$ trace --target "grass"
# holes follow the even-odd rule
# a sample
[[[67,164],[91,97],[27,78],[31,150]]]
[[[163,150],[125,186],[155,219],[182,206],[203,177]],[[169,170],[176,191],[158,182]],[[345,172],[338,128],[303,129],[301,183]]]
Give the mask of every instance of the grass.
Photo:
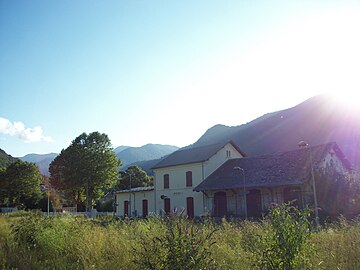
[[[80,217],[63,216],[55,217],[46,217],[31,213],[27,213],[23,215],[0,215],[0,269],[136,269],[145,269],[141,263],[147,258],[151,260],[156,259],[154,269],[170,269],[166,262],[171,260],[174,264],[171,269],[197,269],[191,261],[199,260],[204,263],[201,269],[260,269],[258,262],[259,258],[254,251],[258,247],[259,239],[263,239],[266,232],[264,223],[228,221],[224,220],[219,224],[213,224],[209,222],[198,224],[182,219],[173,223],[157,218],[150,218],[146,220],[96,220]],[[343,219],[338,222],[324,227],[318,232],[309,233],[306,244],[314,247],[313,252],[307,255],[308,264],[305,269],[360,269],[360,221],[354,221],[348,222]],[[187,268],[180,268],[185,259],[190,257]],[[172,252],[176,252],[175,256],[170,256]],[[156,257],[161,257],[158,261]]]

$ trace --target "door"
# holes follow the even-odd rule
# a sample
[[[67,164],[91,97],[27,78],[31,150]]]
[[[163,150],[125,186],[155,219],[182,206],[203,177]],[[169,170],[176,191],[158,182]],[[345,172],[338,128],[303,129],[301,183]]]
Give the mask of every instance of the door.
[[[170,213],[170,198],[165,198],[164,201],[164,210],[166,215],[169,215]]]
[[[142,208],[143,218],[146,218],[148,215],[148,200],[144,199],[142,202]]]
[[[124,217],[130,216],[129,215],[129,201],[124,201]]]
[[[186,198],[187,202],[187,214],[188,218],[192,218],[190,219],[194,218],[194,201],[193,197],[188,197]]]
[[[217,217],[221,217],[226,216],[227,210],[227,201],[226,192],[216,192],[214,195],[214,216]]]
[[[247,212],[249,217],[261,217],[262,211],[262,210],[261,191],[257,189],[251,189],[247,195]]]

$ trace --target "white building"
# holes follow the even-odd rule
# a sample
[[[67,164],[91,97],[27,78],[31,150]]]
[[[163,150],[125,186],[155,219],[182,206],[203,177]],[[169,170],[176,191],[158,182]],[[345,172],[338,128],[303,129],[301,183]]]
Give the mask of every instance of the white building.
[[[171,211],[184,209],[186,215],[190,217],[209,215],[218,217],[227,216],[242,217],[259,216],[273,203],[281,203],[295,200],[299,207],[314,204],[314,194],[311,183],[311,168],[323,173],[328,173],[334,170],[343,173],[351,170],[350,165],[335,142],[309,148],[255,157],[247,157],[232,141],[225,144],[215,144],[201,147],[178,150],[165,158],[153,167],[154,175],[154,186],[130,189],[117,192],[117,216],[135,216],[144,217],[151,212],[162,215]]]

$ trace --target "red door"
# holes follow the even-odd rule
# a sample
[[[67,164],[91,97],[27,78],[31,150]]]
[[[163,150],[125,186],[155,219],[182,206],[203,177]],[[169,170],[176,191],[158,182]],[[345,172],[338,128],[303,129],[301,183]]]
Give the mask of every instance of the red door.
[[[170,198],[165,198],[164,201],[164,208],[165,214],[168,214],[166,215],[170,214]]]
[[[129,201],[124,201],[124,216],[128,216],[129,214]]]
[[[142,202],[142,206],[143,218],[146,218],[148,215],[148,200],[144,199]]]
[[[214,195],[214,216],[217,217],[222,217],[226,216],[227,212],[227,201],[226,192],[216,192]]]
[[[188,218],[194,218],[194,201],[193,197],[187,197],[187,214]]]

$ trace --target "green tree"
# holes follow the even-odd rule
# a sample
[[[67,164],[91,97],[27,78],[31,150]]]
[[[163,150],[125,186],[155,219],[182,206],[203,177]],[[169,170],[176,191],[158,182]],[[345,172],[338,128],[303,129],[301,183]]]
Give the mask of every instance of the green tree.
[[[51,184],[58,189],[63,190],[73,194],[73,197],[79,201],[83,199],[85,194],[86,202],[86,211],[90,211],[92,208],[93,201],[101,197],[104,189],[108,189],[116,184],[118,177],[118,170],[120,163],[117,159],[107,135],[97,132],[93,132],[89,134],[83,133],[73,140],[70,146],[62,151],[54,160],[50,165],[49,169],[51,177]]]
[[[148,175],[147,174],[147,173],[138,166],[131,166],[124,172],[120,172],[120,178],[116,187],[119,190],[124,190],[130,188],[151,186],[153,183],[153,177]],[[131,177],[131,181],[130,183],[130,179]]]
[[[4,202],[10,206],[18,206],[28,208],[35,208],[38,202],[41,197],[40,185],[41,181],[41,176],[40,172],[38,168],[35,164],[18,160],[14,163],[10,164],[4,172],[0,173],[0,184],[2,192],[0,194],[1,197],[0,200]]]

